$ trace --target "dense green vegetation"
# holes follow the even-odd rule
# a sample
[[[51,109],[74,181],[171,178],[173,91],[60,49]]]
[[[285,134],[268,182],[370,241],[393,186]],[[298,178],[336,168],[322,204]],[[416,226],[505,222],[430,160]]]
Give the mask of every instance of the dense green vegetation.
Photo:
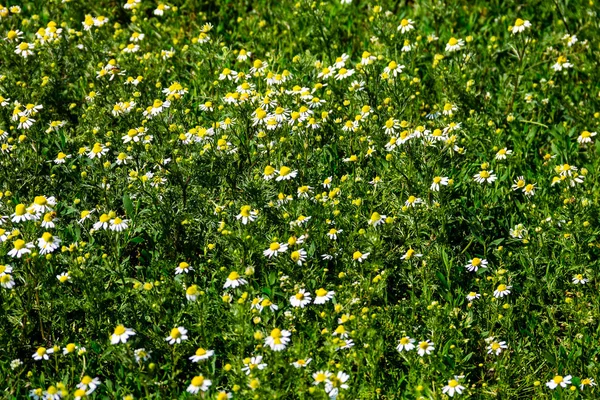
[[[600,25],[595,1],[311,1],[230,0],[157,2],[146,0],[38,0],[0,5],[0,397],[11,399],[135,399],[142,398],[269,399],[441,399],[449,397],[553,399],[598,398],[595,378],[599,375],[600,142],[596,134],[600,121]]]

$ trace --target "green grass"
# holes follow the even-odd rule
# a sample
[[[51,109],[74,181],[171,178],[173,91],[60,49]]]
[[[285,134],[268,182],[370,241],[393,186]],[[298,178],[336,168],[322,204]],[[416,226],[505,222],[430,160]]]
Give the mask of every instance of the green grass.
[[[450,382],[464,389],[452,397],[483,399],[597,399],[599,329],[600,189],[599,95],[600,7],[592,1],[472,1],[468,2],[324,1],[173,1],[161,16],[154,13],[159,3],[143,0],[133,9],[124,8],[125,1],[46,1],[4,4],[0,11],[0,217],[0,386],[2,398],[124,398],[291,399],[444,399]],[[403,337],[434,343],[430,354],[397,349]],[[166,340],[178,326],[186,329],[188,338],[173,346]],[[267,338],[280,330],[290,332],[281,351]],[[110,342],[122,326],[136,332],[121,343]],[[305,307],[293,307],[301,288],[313,297]],[[77,390],[86,376],[102,381],[95,389]],[[199,347],[215,353],[196,363],[190,359]],[[264,253],[274,242],[288,249],[269,258]],[[572,378],[553,390],[546,383],[568,375]],[[466,265],[485,260],[488,267],[469,272]],[[40,361],[34,357],[39,348],[55,350]],[[314,304],[316,295],[333,292],[323,304]],[[412,20],[412,30],[400,32],[401,20]],[[244,280],[239,287],[223,287],[236,276]],[[14,250],[30,243],[31,249],[18,258]],[[532,24],[513,34],[516,21]],[[40,240],[61,242],[44,250]],[[311,358],[306,367],[296,368],[292,363]],[[134,31],[145,38],[132,42]],[[457,52],[446,48],[459,42]]]

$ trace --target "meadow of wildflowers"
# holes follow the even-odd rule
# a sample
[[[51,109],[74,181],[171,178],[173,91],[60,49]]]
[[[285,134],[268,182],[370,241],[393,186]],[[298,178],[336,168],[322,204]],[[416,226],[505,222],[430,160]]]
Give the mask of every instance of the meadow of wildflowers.
[[[600,69],[600,6],[594,1],[540,0],[523,1],[267,0],[96,0],[3,0],[0,17],[0,398],[13,399],[424,399],[597,399],[600,344],[600,186]]]

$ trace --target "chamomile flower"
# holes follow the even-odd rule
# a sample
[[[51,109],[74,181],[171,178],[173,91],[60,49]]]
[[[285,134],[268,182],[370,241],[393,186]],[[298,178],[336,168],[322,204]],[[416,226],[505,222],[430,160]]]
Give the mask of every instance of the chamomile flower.
[[[8,255],[14,258],[21,258],[23,255],[31,253],[31,249],[35,247],[33,243],[30,242],[28,243],[21,239],[18,239],[13,242],[13,249],[8,252]]]
[[[43,213],[48,212],[53,210],[53,208],[56,204],[56,200],[53,196],[47,197],[42,195],[40,196],[36,196],[32,205],[35,212],[38,213]]]
[[[127,229],[128,227],[129,220],[125,219],[121,219],[120,217],[115,217],[109,221],[109,229],[112,231],[121,232]]]
[[[171,345],[178,344],[179,344],[183,341],[187,340],[188,338],[187,334],[188,330],[181,326],[178,327],[176,327],[171,330],[169,336],[164,339]]]
[[[436,176],[435,178],[434,176],[432,183],[430,187],[430,190],[434,191],[438,191],[440,190],[440,186],[447,186],[449,183],[449,178],[447,177]]]
[[[24,58],[26,58],[34,54],[33,51],[35,47],[33,43],[32,43],[23,42],[16,46],[15,52],[16,54],[21,56]]]
[[[11,216],[11,221],[15,223],[18,223],[26,221],[33,219],[33,215],[32,214],[28,212],[27,207],[23,204],[17,204],[15,207],[15,211]]]
[[[312,358],[308,358],[306,359],[298,359],[297,361],[290,363],[296,368],[304,368],[308,366],[312,360]]]
[[[262,362],[264,357],[260,356],[257,356],[253,357],[244,359],[244,366],[241,370],[247,374],[245,375],[249,375],[255,370],[262,370],[266,368],[267,364]]]
[[[112,335],[111,336],[111,344],[126,343],[130,336],[132,336],[136,334],[134,330],[130,328],[126,328],[124,325],[120,324],[115,329]]]
[[[43,399],[46,400],[60,400],[63,395],[63,391],[59,388],[59,384],[56,385],[58,386],[50,385],[43,393]]]
[[[362,253],[359,251],[355,251],[352,256],[354,261],[357,261],[361,263],[367,259],[370,254],[371,253]]]
[[[42,360],[48,360],[50,354],[54,353],[54,349],[52,348],[39,347],[33,355],[32,354],[33,359],[37,361]]]
[[[586,284],[588,281],[588,279],[584,278],[585,277],[581,274],[577,274],[573,276],[572,282],[575,284]]]
[[[71,277],[69,272],[65,272],[56,276],[57,280],[61,283],[71,282]]]
[[[101,383],[100,379],[97,377],[93,378],[87,375],[81,379],[80,383],[76,386],[77,388],[85,390],[88,395],[94,392],[96,389]]]
[[[312,299],[311,294],[304,289],[299,289],[297,293],[290,297],[290,304],[294,307],[298,307],[303,308],[309,304],[311,303]]]
[[[456,39],[455,37],[451,37],[447,43],[445,49],[448,52],[454,52],[460,50],[464,47],[464,40],[462,39]]]
[[[535,185],[537,184],[527,184],[523,189],[523,193],[528,197],[535,195],[536,186]]]
[[[190,266],[187,262],[181,262],[175,269],[175,273],[176,275],[184,273],[188,273],[194,270],[194,268]]]
[[[199,391],[206,392],[212,384],[211,380],[206,379],[203,375],[199,375],[194,377],[191,381],[190,385],[188,386],[187,391],[188,392],[192,394],[197,394]]]
[[[479,268],[487,268],[488,262],[486,259],[481,259],[477,257],[472,258],[465,267],[468,271],[473,272],[477,272]]]
[[[510,290],[512,287],[513,286],[508,286],[504,284],[499,284],[494,292],[494,297],[499,298],[505,297],[506,296],[511,293]]]
[[[332,299],[336,292],[332,291],[328,291],[323,288],[319,288],[321,289],[316,290],[315,294],[316,296],[314,300],[314,304],[323,304]]]
[[[328,379],[325,384],[325,392],[329,395],[330,399],[336,399],[339,394],[340,389],[348,389],[350,385],[346,384],[346,383],[350,377],[349,375],[342,371],[338,371],[337,375],[331,375]]]
[[[405,206],[408,207],[415,207],[420,204],[422,204],[425,202],[420,198],[416,197],[412,195],[408,197],[408,198],[405,202]]]
[[[572,68],[573,66],[568,60],[566,56],[562,55],[558,57],[556,62],[551,67],[554,71],[558,72],[563,70],[564,69]]]
[[[372,227],[376,227],[384,223],[387,217],[386,215],[382,215],[377,212],[373,212],[370,217],[368,221],[368,224],[374,226]]]
[[[580,380],[580,389],[583,390],[587,386],[596,386],[596,384],[593,378],[585,378]]]
[[[507,157],[508,156],[512,154],[512,150],[510,150],[506,148],[499,149],[495,156],[495,159],[498,160],[505,160]]]
[[[486,183],[492,183],[497,179],[497,175],[493,174],[493,170],[487,171],[489,170],[481,170],[480,172],[474,175],[474,181],[481,184]]]
[[[11,289],[14,287],[15,283],[14,279],[11,274],[5,273],[7,274],[4,274],[0,275],[0,286],[6,289]]]
[[[414,250],[411,248],[409,248],[406,252],[401,258],[401,259],[405,260],[409,260],[416,257],[422,257],[422,254],[418,253]]]
[[[283,166],[279,169],[278,174],[276,181],[289,180],[290,180],[296,177],[298,172],[297,170],[291,170],[289,167]]]
[[[264,256],[269,257],[267,258],[276,257],[281,253],[287,252],[288,246],[286,243],[282,243],[274,242],[270,244],[269,248],[263,251]]]
[[[38,238],[37,241],[38,248],[40,249],[40,255],[43,255],[54,252],[59,246],[61,242],[60,238],[53,235],[49,232],[42,233],[42,237]]]
[[[522,18],[517,18],[511,30],[512,34],[515,34],[523,32],[531,27],[531,25],[530,21],[521,19]]]
[[[98,159],[108,153],[109,149],[108,147],[100,143],[95,143],[92,148],[87,154],[90,159],[98,158]]]
[[[406,351],[410,351],[414,349],[415,347],[414,343],[415,339],[405,336],[400,339],[399,343],[396,348],[398,352]]]
[[[414,21],[410,19],[402,19],[397,29],[399,31],[403,34],[408,32],[414,29]]]
[[[343,232],[343,230],[341,229],[332,228],[328,231],[327,236],[332,240],[337,240],[338,236],[338,234]]]
[[[286,330],[281,330],[276,328],[271,331],[270,335],[266,337],[265,341],[265,345],[270,347],[274,351],[281,351],[285,349],[290,340],[291,333]]]
[[[578,143],[582,144],[591,143],[593,142],[592,137],[596,136],[597,133],[595,132],[590,132],[586,130],[579,135],[577,139]]]
[[[147,351],[143,348],[139,348],[134,351],[134,355],[136,362],[140,363],[146,361],[150,359],[151,351]]]
[[[489,343],[487,347],[488,352],[486,353],[491,354],[495,354],[496,356],[500,355],[502,351],[508,348],[505,341],[497,341],[492,337],[487,340],[485,340]]]
[[[512,186],[511,185],[512,190],[516,190],[523,189],[527,185],[523,176],[519,176],[516,180],[512,181],[514,182]]]
[[[205,360],[209,358],[214,355],[214,350],[207,350],[201,347],[196,350],[196,351],[194,355],[188,358],[193,362],[196,363],[200,361]]]
[[[386,67],[384,69],[384,74],[388,77],[392,76],[395,77],[402,72],[405,67],[404,65],[400,65],[395,61],[390,61]]]
[[[248,282],[239,275],[236,271],[232,271],[228,276],[226,281],[223,287],[225,289],[231,287],[231,288],[235,288],[239,286],[247,284]]]
[[[268,180],[273,179],[278,172],[278,171],[273,168],[272,166],[268,165],[267,165],[264,170],[263,174],[263,178],[268,181]]]
[[[159,3],[157,7],[153,12],[153,14],[159,16],[163,16],[165,11],[169,10],[170,8],[170,6],[163,3]]]
[[[73,343],[68,343],[63,349],[63,355],[71,354],[75,352],[76,351],[78,347]]]
[[[452,397],[456,394],[461,394],[465,389],[465,387],[459,384],[458,379],[459,381],[460,377],[456,376],[452,379],[448,380],[448,384],[442,388],[442,393],[446,394],[450,397]]]
[[[322,383],[325,384],[329,379],[332,375],[331,372],[327,371],[320,370],[312,374],[313,381],[313,385],[318,385]]]
[[[557,375],[551,380],[544,384],[549,388],[553,390],[557,388],[559,386],[563,388],[566,388],[569,384],[570,386],[572,377],[573,376],[569,375],[565,376]]]
[[[189,301],[196,301],[198,297],[200,294],[200,292],[197,285],[190,285],[186,290],[186,299]]]
[[[290,255],[291,260],[295,263],[300,266],[306,261],[307,253],[303,248],[300,249],[292,252]]]
[[[473,291],[469,292],[466,297],[468,299],[466,300],[472,301],[480,298],[481,296],[481,295]]]
[[[419,342],[417,348],[418,348],[417,353],[422,357],[427,354],[428,356],[435,349],[434,347],[434,343],[429,340],[427,340]]]
[[[342,68],[339,69],[336,74],[335,77],[336,80],[341,80],[351,76],[355,73],[354,69],[347,69],[342,67]]]
[[[6,275],[4,274],[8,274],[12,273],[13,269],[12,266],[7,264],[5,265],[0,264],[0,277]]]

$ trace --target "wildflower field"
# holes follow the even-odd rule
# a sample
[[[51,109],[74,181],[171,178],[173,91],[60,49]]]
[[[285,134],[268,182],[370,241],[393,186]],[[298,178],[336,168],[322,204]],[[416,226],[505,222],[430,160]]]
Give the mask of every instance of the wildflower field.
[[[600,336],[600,157],[600,22],[597,0],[458,1],[332,0],[174,0],[163,3],[152,0],[4,0],[0,13],[0,399],[446,399],[598,399]]]

